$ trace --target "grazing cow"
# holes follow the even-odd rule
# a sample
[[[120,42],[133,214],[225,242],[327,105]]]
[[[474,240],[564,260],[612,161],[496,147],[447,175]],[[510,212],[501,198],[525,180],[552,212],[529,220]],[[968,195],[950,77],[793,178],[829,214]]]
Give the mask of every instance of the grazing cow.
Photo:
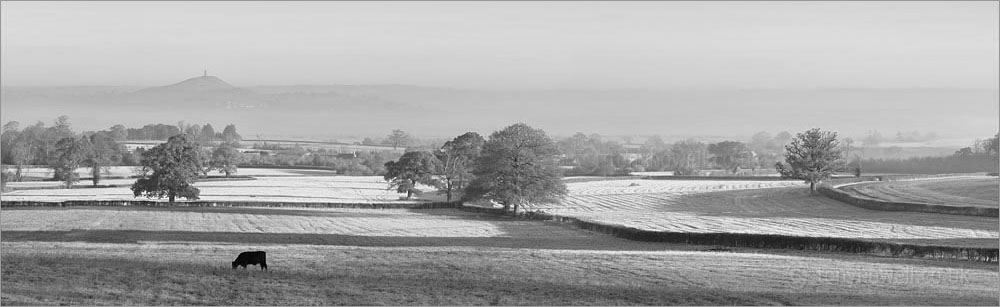
[[[239,266],[242,266],[245,270],[248,265],[259,265],[262,270],[267,270],[266,257],[266,253],[263,251],[249,251],[240,253],[236,260],[232,262],[232,268],[235,269]]]

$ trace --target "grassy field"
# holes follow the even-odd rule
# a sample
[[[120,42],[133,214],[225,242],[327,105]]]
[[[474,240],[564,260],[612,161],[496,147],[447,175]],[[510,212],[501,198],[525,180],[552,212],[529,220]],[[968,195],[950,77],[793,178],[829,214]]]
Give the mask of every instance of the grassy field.
[[[1000,180],[995,177],[966,177],[964,178],[947,178],[927,180],[884,182],[857,184],[842,187],[843,190],[872,198],[896,202],[910,202],[945,205],[996,207],[1000,206]]]
[[[911,304],[983,305],[995,303],[1000,290],[996,265],[969,262],[869,257],[852,254],[773,250],[729,249],[714,252],[710,246],[633,242],[557,224],[480,215],[449,209],[423,210],[281,209],[195,208],[180,210],[173,208],[86,209],[36,208],[2,211],[2,291],[0,301],[3,305],[31,304],[222,305],[629,305]],[[244,250],[267,250],[270,272],[231,270],[228,263]],[[94,221],[91,226],[81,221],[69,226],[39,220],[64,221],[67,214]],[[205,216],[182,230],[173,230],[173,224],[200,215]],[[285,219],[299,219],[306,229],[279,222]],[[382,222],[397,218],[403,221],[395,225]],[[414,219],[427,222],[408,228]],[[366,231],[356,227],[397,230]],[[172,222],[154,223],[161,218]]]
[[[605,224],[622,225],[646,230],[702,233],[717,232],[867,239],[877,241],[977,247],[997,247],[999,238],[997,219],[987,217],[960,216],[923,213],[876,211],[863,209],[821,196],[810,196],[806,187],[798,182],[726,182],[719,184],[710,182],[621,180],[569,184],[570,194],[561,204],[534,205],[530,210],[541,210],[551,214],[574,217]],[[664,188],[668,183],[677,186],[669,189]]]

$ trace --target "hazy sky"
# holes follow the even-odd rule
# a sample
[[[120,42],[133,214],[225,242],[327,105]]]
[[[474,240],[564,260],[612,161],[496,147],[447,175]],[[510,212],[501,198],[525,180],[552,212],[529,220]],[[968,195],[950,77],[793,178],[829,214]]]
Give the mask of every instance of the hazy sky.
[[[165,85],[202,74],[202,68],[238,86],[306,84],[406,84],[474,88],[649,88],[653,89],[696,88],[938,87],[995,88],[998,83],[1000,28],[997,1],[965,2],[564,2],[231,2],[2,2],[2,83],[7,86],[46,85]]]

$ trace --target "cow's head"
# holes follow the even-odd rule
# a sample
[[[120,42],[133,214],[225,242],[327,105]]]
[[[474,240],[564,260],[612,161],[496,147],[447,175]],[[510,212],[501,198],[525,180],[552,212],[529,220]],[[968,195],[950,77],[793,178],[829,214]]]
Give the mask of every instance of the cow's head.
[[[232,264],[232,269],[236,269],[238,265],[239,264],[235,261],[233,261]]]

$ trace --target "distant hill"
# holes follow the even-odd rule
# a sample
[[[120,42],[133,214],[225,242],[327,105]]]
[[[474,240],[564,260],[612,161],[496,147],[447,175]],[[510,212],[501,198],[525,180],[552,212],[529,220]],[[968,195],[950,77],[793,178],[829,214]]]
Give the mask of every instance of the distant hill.
[[[110,98],[114,101],[130,104],[142,104],[171,105],[179,107],[192,108],[201,111],[213,108],[231,109],[248,108],[260,108],[265,106],[267,102],[265,98],[250,90],[233,86],[216,76],[206,76],[191,78],[178,83],[164,86],[147,88],[123,95]]]
[[[807,90],[597,90],[579,89],[551,90],[478,90],[399,85],[302,85],[239,87],[214,76],[200,76],[169,85],[145,88],[113,87],[11,87],[2,89],[2,121],[16,120],[30,124],[37,120],[50,122],[59,115],[69,115],[76,130],[97,130],[120,124],[133,127],[151,123],[175,123],[182,120],[188,123],[236,124],[244,135],[273,135],[335,138],[344,135],[381,136],[398,127],[420,137],[452,137],[470,130],[485,134],[516,122],[525,122],[556,135],[569,135],[578,132],[612,135],[661,135],[745,139],[759,131],[774,133],[781,131],[798,132],[814,127],[838,131],[845,136],[863,136],[868,130],[878,130],[887,136],[899,131],[935,132],[943,138],[983,138],[996,133],[1000,103],[997,91],[989,89],[829,89]]]
[[[222,80],[217,77],[204,75],[206,76],[198,77],[185,80],[178,83],[165,86],[155,87],[143,89],[136,93],[199,93],[238,90],[237,88]]]

